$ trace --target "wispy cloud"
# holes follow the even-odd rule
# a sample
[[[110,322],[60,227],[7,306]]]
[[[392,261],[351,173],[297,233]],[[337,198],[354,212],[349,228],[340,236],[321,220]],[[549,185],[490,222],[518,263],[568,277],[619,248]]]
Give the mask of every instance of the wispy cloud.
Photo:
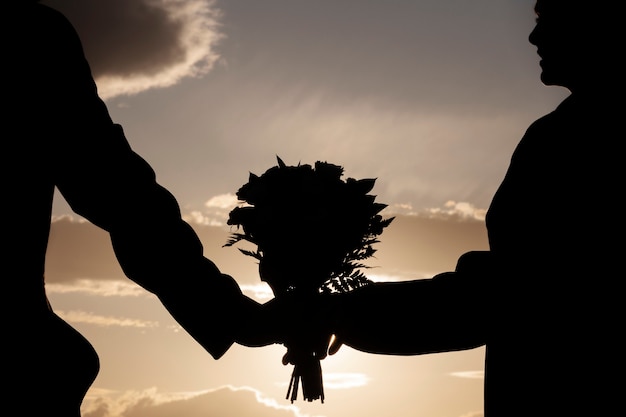
[[[58,294],[81,293],[87,295],[93,295],[107,297],[115,296],[122,297],[152,296],[152,295],[131,281],[109,280],[79,279],[71,283],[63,284],[52,283],[46,285],[46,289],[49,294]]]
[[[291,405],[281,405],[275,400],[266,396],[258,390],[248,387],[223,386],[219,388],[190,392],[161,392],[154,388],[138,391],[117,392],[92,388],[88,393],[82,407],[83,417],[118,417],[127,416],[144,417],[160,415],[184,415],[188,417],[203,417],[209,415],[254,415],[260,417],[313,417],[301,412],[297,406]]]
[[[453,372],[449,374],[452,376],[461,378],[478,379],[484,379],[484,371],[482,370],[478,370],[474,371],[465,371]]]
[[[463,219],[485,220],[486,209],[476,207],[470,203],[466,202],[458,202],[450,200],[445,203],[443,208],[433,208],[428,211],[433,215],[459,217]]]
[[[477,412],[472,412],[465,414],[459,417],[483,417],[484,415],[485,414],[481,411],[475,411]]]
[[[324,387],[328,389],[345,389],[364,386],[369,382],[369,378],[367,375],[360,373],[324,373]]]
[[[390,216],[393,215],[418,216],[430,218],[440,218],[459,219],[485,221],[486,208],[479,208],[468,202],[459,202],[452,200],[447,200],[442,206],[416,210],[411,203],[397,203],[388,206],[381,214]]]
[[[65,320],[71,323],[77,323],[88,324],[107,327],[112,326],[123,327],[146,328],[154,328],[159,326],[158,322],[154,321],[108,316],[99,315],[88,312],[72,310],[72,311],[55,310],[56,314]]]
[[[208,200],[205,204],[206,207],[211,208],[217,208],[227,210],[232,210],[236,206],[238,202],[238,198],[234,194],[230,193],[222,194],[213,197]]]
[[[367,375],[360,373],[332,373],[328,372],[323,375],[324,389],[345,389],[366,386],[370,379]],[[287,388],[288,382],[281,382],[276,385]]]
[[[252,298],[260,302],[264,302],[274,297],[273,293],[270,287],[265,283],[262,282],[258,284],[244,284],[240,285],[242,292]]]
[[[235,194],[229,193],[214,196],[205,202],[204,207],[205,207],[204,211],[198,210],[194,210],[188,213],[184,214],[184,219],[192,224],[206,226],[225,226],[230,212],[233,208],[237,206],[239,202]]]

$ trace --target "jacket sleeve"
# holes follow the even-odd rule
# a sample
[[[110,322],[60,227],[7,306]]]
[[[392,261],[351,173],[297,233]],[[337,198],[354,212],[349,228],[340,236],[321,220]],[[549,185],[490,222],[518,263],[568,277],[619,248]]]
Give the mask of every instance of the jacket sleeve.
[[[246,305],[252,301],[244,297],[234,279],[220,272],[212,262],[204,257],[202,244],[190,225],[182,219],[178,204],[172,194],[156,182],[154,172],[146,162],[130,149],[119,126],[113,126],[107,138],[93,134],[103,140],[97,155],[78,155],[61,170],[57,184],[61,193],[76,213],[109,232],[115,254],[126,276],[147,290],[157,295],[174,318],[216,358],[221,356],[234,341],[235,323]],[[85,138],[88,142],[94,135]]]
[[[124,272],[130,279],[156,295],[179,323],[217,359],[233,344],[237,322],[243,309],[252,305],[252,301],[243,295],[235,281],[221,272],[212,262],[204,257],[201,242],[190,226],[182,219],[178,203],[172,194],[157,182],[154,171],[146,161],[132,150],[120,125],[112,122],[105,105],[99,96],[79,39],[73,28],[61,14],[42,6],[40,24],[34,25],[48,34],[38,52],[42,67],[50,69],[34,76],[29,88],[37,99],[35,105],[39,112],[41,129],[37,139],[50,155],[46,162],[55,185],[74,211],[96,225],[109,232],[115,253]]]
[[[334,296],[337,321],[336,332],[342,343],[364,352],[398,355],[412,355],[461,350],[473,348],[486,344],[486,323],[485,317],[488,277],[479,272],[489,257],[470,253],[460,257],[457,270],[439,274],[431,278],[396,282],[378,282],[343,295]]]

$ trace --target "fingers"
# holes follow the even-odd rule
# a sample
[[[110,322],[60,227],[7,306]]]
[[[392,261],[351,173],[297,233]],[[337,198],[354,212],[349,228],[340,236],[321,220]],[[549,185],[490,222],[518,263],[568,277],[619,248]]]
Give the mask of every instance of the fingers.
[[[328,350],[328,355],[333,355],[337,353],[340,348],[343,344],[342,340],[336,335],[332,335],[330,343]]]
[[[290,350],[289,349],[284,355],[282,358],[282,364],[285,365],[292,363],[293,363],[292,355],[291,354]]]
[[[296,360],[298,356],[308,356],[315,357],[321,360],[325,359],[328,355],[329,349],[333,342],[337,343],[335,335],[329,334],[324,337],[318,338],[318,341],[312,344],[308,343],[284,343],[288,350],[287,351],[282,358],[283,365],[291,364],[295,364]],[[336,353],[340,346],[337,346],[333,353]],[[313,346],[312,348],[308,348],[305,346]]]

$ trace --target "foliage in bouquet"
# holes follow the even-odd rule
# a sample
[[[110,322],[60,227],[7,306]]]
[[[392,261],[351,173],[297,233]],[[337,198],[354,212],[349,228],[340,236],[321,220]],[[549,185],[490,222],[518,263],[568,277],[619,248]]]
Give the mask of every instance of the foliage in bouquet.
[[[256,245],[256,250],[238,249],[243,253],[259,260],[260,271],[270,271],[260,277],[269,283],[275,294],[296,290],[328,293],[349,291],[370,283],[360,269],[368,267],[362,262],[375,254],[373,245],[378,242],[378,237],[394,218],[383,219],[380,213],[387,205],[375,202],[375,196],[369,194],[375,183],[375,179],[342,179],[344,170],[341,166],[319,161],[312,166],[307,164],[288,166],[277,156],[278,164],[259,176],[250,173],[248,182],[237,191],[237,197],[243,204],[231,210],[227,224],[238,227],[224,246],[231,246],[243,240]],[[271,276],[271,281],[263,276]]]

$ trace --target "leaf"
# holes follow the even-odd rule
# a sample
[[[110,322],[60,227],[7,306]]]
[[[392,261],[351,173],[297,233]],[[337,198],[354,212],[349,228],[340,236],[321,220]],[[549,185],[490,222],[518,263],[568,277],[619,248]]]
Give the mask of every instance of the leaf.
[[[255,251],[247,250],[239,248],[238,248],[240,252],[244,254],[245,255],[250,256],[260,261],[262,259],[262,255],[259,252]]]
[[[372,208],[372,215],[377,214],[389,205],[386,204],[378,203],[373,203]]]
[[[359,193],[366,194],[372,190],[375,184],[376,179],[360,179],[362,180],[357,180],[354,184]]]
[[[233,245],[242,240],[246,240],[246,235],[241,233],[232,233],[227,241],[222,247],[229,247]]]
[[[383,228],[389,226],[389,224],[395,219],[395,215],[394,217],[389,218],[381,221],[381,225]]]

